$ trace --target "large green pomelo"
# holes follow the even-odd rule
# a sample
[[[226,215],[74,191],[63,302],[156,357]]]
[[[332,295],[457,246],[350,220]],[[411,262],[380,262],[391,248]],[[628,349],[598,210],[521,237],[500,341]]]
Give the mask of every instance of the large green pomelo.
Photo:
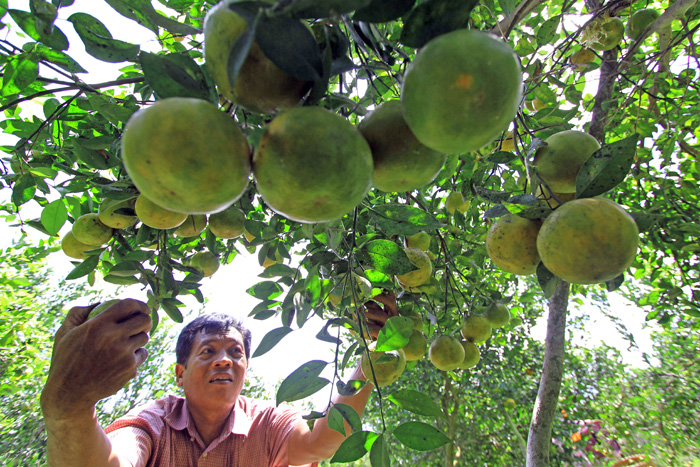
[[[77,240],[71,230],[64,235],[61,241],[61,246],[64,253],[71,258],[82,260],[88,258],[90,255],[84,252],[98,247],[86,244]]]
[[[245,227],[244,223],[245,219],[245,213],[235,205],[232,205],[224,210],[209,216],[208,225],[211,232],[217,237],[223,239],[228,239],[235,238],[241,235],[245,232]]]
[[[625,32],[630,39],[636,41],[641,35],[660,15],[660,11],[651,8],[647,8],[636,11],[629,19],[625,27]]]
[[[370,188],[373,168],[371,150],[359,131],[343,117],[319,107],[299,107],[285,111],[277,116],[267,127],[256,150],[253,161],[253,170],[257,190],[267,204],[278,213],[295,221],[310,223],[331,221],[340,218],[359,204]]]
[[[416,138],[430,148],[447,153],[461,153],[476,150],[491,142],[505,130],[516,115],[521,99],[523,83],[520,64],[517,56],[507,44],[491,34],[474,30],[460,29],[437,37],[428,42],[415,57],[404,77],[401,99],[405,120]]]
[[[369,359],[367,356],[367,352],[363,352],[361,359],[361,368],[368,381],[374,383],[374,377],[380,388],[386,386],[398,380],[405,369],[406,365],[406,358],[403,349],[384,352],[374,350],[376,346],[376,342],[372,342],[368,347],[369,351]],[[383,360],[379,361],[380,357]]]
[[[574,130],[566,130],[550,136],[545,141],[546,145],[540,146],[536,152],[533,163],[537,173],[553,192],[562,193],[576,193],[576,177],[581,167],[600,146],[596,139],[585,132]],[[536,177],[532,184],[537,185],[541,181]]]
[[[446,154],[429,148],[418,141],[409,128],[404,119],[400,100],[391,100],[383,103],[359,124],[358,128],[369,144],[371,149],[374,163],[373,186],[385,192],[398,192],[411,191],[422,187],[433,181],[442,168],[447,158]]]
[[[248,23],[240,16],[228,7],[233,1],[228,0],[220,2],[208,12],[204,24],[204,48],[206,65],[220,93],[233,102],[251,111],[258,113],[274,113],[282,109],[295,106],[311,87],[311,83],[299,80],[284,72],[265,56],[256,41],[253,41],[250,51],[241,68],[233,89],[230,85],[228,69],[228,61],[232,48],[242,33],[248,29]]]
[[[128,174],[141,193],[158,205],[172,211],[190,214],[202,214],[220,211],[234,202],[242,195],[247,185],[250,168],[250,151],[247,140],[233,120],[209,101],[190,98],[166,98],[133,114],[127,123],[122,139],[122,158]]]
[[[543,264],[557,277],[574,284],[591,284],[605,282],[615,278],[625,271],[632,263],[637,253],[639,237],[638,228],[633,218],[619,205],[611,200],[603,198],[585,198],[567,202],[558,208],[544,221],[537,238],[537,247]]]

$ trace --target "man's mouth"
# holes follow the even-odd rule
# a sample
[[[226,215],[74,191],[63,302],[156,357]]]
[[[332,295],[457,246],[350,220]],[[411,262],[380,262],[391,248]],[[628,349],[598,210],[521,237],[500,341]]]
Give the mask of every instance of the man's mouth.
[[[230,376],[226,375],[220,375],[213,377],[210,381],[210,383],[219,384],[224,384],[231,383],[234,381],[233,380]]]

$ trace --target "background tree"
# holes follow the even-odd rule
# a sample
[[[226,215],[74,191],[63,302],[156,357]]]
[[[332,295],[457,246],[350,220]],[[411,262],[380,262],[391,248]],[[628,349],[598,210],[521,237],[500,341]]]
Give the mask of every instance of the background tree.
[[[298,223],[270,209],[252,182],[235,205],[243,213],[246,235],[226,240],[209,229],[185,233],[148,227],[143,222],[116,229],[105,245],[83,249],[68,280],[103,276],[108,283],[145,285],[156,322],[165,315],[180,323],[183,295],[204,301],[199,286],[205,271],[189,260],[204,250],[228,264],[242,247],[258,254],[261,264],[268,265],[262,281],[247,292],[261,301],[250,314],[273,323],[258,352],[269,351],[282,338],[311,319],[324,319],[327,324],[318,339],[339,343],[340,328],[368,326],[355,309],[365,298],[353,282],[358,274],[368,280],[376,293],[383,289],[398,291],[400,310],[419,312],[429,338],[456,333],[466,316],[478,314],[495,302],[510,304],[513,317],[528,316],[529,306],[548,298],[549,324],[538,396],[528,438],[528,465],[548,465],[554,421],[560,412],[560,386],[564,383],[567,305],[606,294],[599,286],[570,286],[540,267],[536,276],[517,276],[500,270],[489,261],[484,242],[491,221],[509,212],[524,217],[546,218],[563,199],[538,200],[532,158],[546,137],[571,127],[589,132],[604,147],[583,173],[578,198],[603,195],[627,207],[641,232],[641,246],[629,270],[603,285],[608,292],[617,290],[648,310],[647,318],[684,333],[696,331],[699,293],[697,212],[700,169],[697,159],[697,10],[695,1],[657,2],[470,2],[443,0],[385,2],[362,0],[354,2],[283,0],[274,4],[245,2],[232,8],[246,20],[239,41],[218,60],[203,61],[202,22],[214,2],[201,0],[107,1],[115,11],[154,32],[160,50],[152,52],[112,37],[109,29],[85,10],[66,17],[70,25],[55,19],[73,3],[69,0],[30,0],[28,11],[0,6],[4,26],[23,35],[0,41],[3,55],[2,107],[5,117],[0,126],[18,142],[3,147],[3,192],[11,199],[3,208],[18,228],[33,227],[51,238],[86,214],[94,214],[105,201],[126,201],[117,214],[131,216],[138,190],[123,166],[121,140],[126,122],[140,108],[169,97],[192,97],[218,104],[242,130],[249,144],[257,148],[272,117],[219,98],[212,82],[212,67],[219,67],[235,83],[254,40],[282,71],[305,83],[303,105],[324,107],[356,124],[379,103],[399,99],[406,69],[429,39],[463,28],[489,31],[505,40],[517,54],[524,74],[523,98],[507,133],[477,150],[448,155],[440,172],[428,186],[407,192],[390,193],[372,189],[356,208],[340,219],[312,224]],[[372,465],[388,465],[387,446],[398,441],[417,449],[437,448],[451,439],[430,424],[408,421],[396,427],[382,423],[372,432],[358,431],[342,450],[344,459],[364,454],[369,446]],[[434,279],[420,288],[402,288],[394,278],[415,269],[401,247],[406,236],[428,231]],[[62,28],[74,28],[88,53],[105,62],[125,64],[111,82],[88,83],[79,78],[85,71],[72,55]],[[312,360],[284,381],[277,393],[277,401],[300,399],[332,382],[318,376],[327,363]],[[661,16],[631,39],[615,28],[646,6],[659,10]],[[332,384],[338,383],[338,371],[363,351],[365,339],[349,338],[347,347],[338,345]],[[410,326],[397,315],[384,336],[404,341]],[[22,113],[30,101],[42,102],[42,116]],[[466,408],[450,409],[450,389],[445,413],[467,417]],[[38,219],[23,218],[32,204],[42,208]],[[457,206],[447,204],[450,193],[465,197]],[[468,375],[448,374],[441,381],[460,381]],[[506,345],[506,339],[493,339],[489,349]],[[319,127],[306,124],[307,133],[316,138]],[[282,199],[305,194],[302,188]],[[341,383],[339,391],[354,390]]]

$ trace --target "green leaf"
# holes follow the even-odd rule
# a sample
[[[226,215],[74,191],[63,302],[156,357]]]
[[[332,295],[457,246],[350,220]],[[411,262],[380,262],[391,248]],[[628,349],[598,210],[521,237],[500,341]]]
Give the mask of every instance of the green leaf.
[[[250,19],[247,29],[241,33],[232,46],[229,55],[227,65],[227,71],[230,89],[234,89],[235,84],[241,69],[249,53],[251,47],[254,41],[256,31],[263,11],[260,9],[251,20],[249,11],[242,12],[236,7],[241,5],[231,4],[232,10],[242,15],[246,20]]]
[[[87,275],[91,272],[95,270],[99,261],[99,254],[95,254],[90,256],[87,258],[77,266],[66,276],[65,280],[73,280]]]
[[[117,165],[119,161],[109,156],[108,154],[106,158],[104,153],[89,149],[82,145],[82,140],[77,138],[72,139],[74,153],[81,161],[90,167],[96,169],[105,170],[113,166]]]
[[[434,230],[444,226],[433,215],[415,207],[398,204],[388,204],[384,205],[376,206],[370,211],[371,218],[379,225],[380,229],[388,235],[412,235],[422,231]]]
[[[623,273],[618,276],[606,282],[605,281],[606,289],[608,292],[612,292],[618,289],[624,282],[624,273]]]
[[[593,154],[582,166],[578,173],[576,180],[576,198],[583,198],[592,197],[604,193],[613,188],[623,181],[629,172],[633,164],[636,147],[640,136],[636,133],[631,136],[619,141],[605,145]]]
[[[159,55],[141,51],[138,58],[146,80],[160,98],[177,97],[188,97],[208,100],[211,91],[203,71],[189,55],[176,53],[165,55]]]
[[[275,282],[271,281],[264,281],[259,283],[258,283],[246,290],[246,294],[247,293],[252,296],[261,300],[271,300],[281,295],[283,291],[280,285]]]
[[[298,20],[279,16],[275,17],[261,16],[260,23],[255,31],[255,38],[261,49],[268,58],[283,71],[302,81],[313,81],[320,80],[323,73],[323,68],[320,51],[312,34],[307,27]]]
[[[376,346],[376,351],[388,351],[402,348],[408,343],[413,332],[413,326],[414,322],[412,319],[400,316],[395,316],[388,319],[380,331],[378,335]]]
[[[404,25],[401,35],[401,42],[409,47],[420,48],[432,39],[436,37],[458,29],[466,28],[473,8],[478,4],[478,0],[428,0],[415,7],[404,19]]]
[[[384,434],[380,434],[373,444],[370,451],[370,461],[372,467],[390,467],[390,457],[387,444],[385,439]]]
[[[435,403],[433,399],[424,393],[408,389],[403,389],[389,395],[387,399],[402,408],[413,413],[426,416],[445,418],[445,415],[439,406]]]
[[[330,461],[330,463],[347,463],[356,461],[361,458],[369,451],[379,435],[375,433],[366,431],[362,431],[353,434],[346,438],[344,442],[340,446]]]
[[[179,323],[183,323],[183,315],[179,309],[180,301],[170,298],[165,298],[161,300],[161,304],[163,308],[166,313],[174,322]]]
[[[356,10],[353,16],[353,20],[358,21],[362,21],[376,23],[392,21],[402,16],[411,9],[417,0],[372,0],[367,6]]]
[[[346,436],[345,425],[344,419],[342,415],[335,407],[331,407],[328,413],[327,420],[328,427],[333,430],[339,433],[344,437]]]
[[[76,32],[84,44],[86,52],[99,60],[111,63],[117,63],[125,61],[130,61],[135,62],[139,53],[140,47],[137,45],[114,39],[108,29],[96,18],[86,13],[74,13],[68,19],[73,25]]]
[[[542,46],[548,44],[556,38],[557,34],[557,29],[561,20],[560,16],[555,16],[548,19],[541,24],[537,30],[536,34],[536,38],[538,45]]]
[[[284,13],[296,18],[305,19],[316,19],[325,18],[333,16],[345,14],[366,6],[370,3],[370,0],[293,0],[289,6],[284,9]]]
[[[63,199],[57,199],[44,207],[41,214],[41,223],[52,236],[57,235],[61,228],[67,220],[68,216],[67,210]]]
[[[9,9],[10,15],[20,28],[35,41],[40,42],[54,49],[61,50],[66,50],[69,46],[68,40],[64,33],[57,27],[53,27],[50,35],[45,35],[40,32],[42,28],[38,23],[41,20],[29,12],[19,10]]]
[[[346,396],[348,397],[357,394],[367,383],[366,381],[358,380],[350,380],[346,383],[339,379],[336,382],[336,388],[338,392],[341,396]]]
[[[313,360],[302,365],[285,379],[281,384],[277,392],[276,399],[276,404],[278,405],[283,402],[289,402],[305,398],[317,392],[331,382],[324,378],[319,378],[319,375],[327,365],[327,361]]]
[[[33,198],[36,190],[36,183],[33,177],[28,174],[24,174],[16,181],[13,187],[11,199],[16,206],[20,206]]]
[[[403,248],[391,241],[387,240],[375,240],[368,243],[365,248],[369,256],[371,267],[387,275],[398,275],[408,273],[418,268],[410,262]]]
[[[117,126],[126,123],[131,116],[137,109],[136,107],[127,107],[119,103],[112,102],[109,97],[101,94],[88,94],[88,100],[93,109],[106,118],[112,123]]]
[[[265,335],[251,357],[254,358],[263,355],[273,348],[276,344],[280,342],[286,335],[293,331],[293,329],[289,327],[280,327],[270,331]]]
[[[296,274],[296,270],[284,264],[276,263],[265,268],[263,272],[258,276],[263,278],[282,277],[288,277],[293,278]]]
[[[149,0],[105,0],[113,9],[122,15],[134,21],[157,34],[158,34],[158,27],[152,19],[156,12]]]
[[[362,424],[361,419],[359,415],[355,409],[349,405],[341,403],[337,403],[333,405],[332,409],[337,410],[341,415],[343,419],[347,422],[351,429],[352,433],[359,432],[362,428]]]
[[[58,66],[71,73],[87,73],[87,71],[74,60],[64,52],[47,47],[46,45],[37,43],[33,46],[32,51],[41,60],[45,60]]]
[[[393,435],[404,445],[412,449],[420,451],[428,451],[433,450],[452,442],[445,434],[432,426],[421,422],[409,421],[400,425],[393,431]]]
[[[538,266],[536,271],[537,277],[538,282],[546,298],[550,298],[553,294],[555,290],[559,283],[560,279],[555,276],[545,267],[543,263],[540,262]]]
[[[26,54],[22,54],[9,61],[5,67],[2,83],[2,88],[1,92],[2,96],[7,96],[19,93],[33,83],[37,79],[39,70],[38,64],[35,57]]]
[[[201,28],[197,28],[191,25],[182,23],[172,19],[164,15],[159,12],[155,11],[155,14],[151,18],[159,27],[163,28],[172,34],[181,35],[189,35],[198,34],[202,32]]]

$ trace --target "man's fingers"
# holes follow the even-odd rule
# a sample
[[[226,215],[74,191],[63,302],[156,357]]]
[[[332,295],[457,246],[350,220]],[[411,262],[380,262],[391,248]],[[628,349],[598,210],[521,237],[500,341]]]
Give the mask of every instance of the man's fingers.
[[[383,304],[386,312],[389,317],[398,316],[398,307],[395,294],[392,292],[384,292],[380,294],[373,297],[374,300]]]
[[[135,349],[139,349],[137,348],[143,347],[147,344],[149,340],[149,336],[146,332],[142,332],[129,338],[129,344],[130,348]]]
[[[148,351],[147,350],[143,348],[138,348],[134,353],[136,366],[137,368],[141,366],[145,361],[146,360],[148,355]]]
[[[124,320],[118,323],[120,327],[127,336],[132,337],[138,334],[151,332],[152,324],[152,320],[149,314],[145,314],[140,312],[136,312]]]

